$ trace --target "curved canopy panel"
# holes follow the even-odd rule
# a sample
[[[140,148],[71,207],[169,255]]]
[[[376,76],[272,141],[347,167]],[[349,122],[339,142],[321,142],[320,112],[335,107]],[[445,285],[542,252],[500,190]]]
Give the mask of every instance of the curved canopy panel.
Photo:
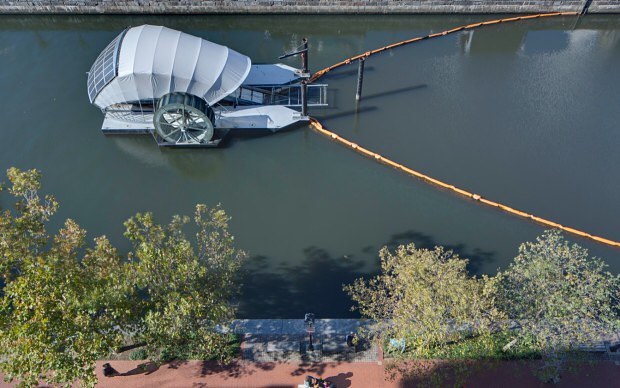
[[[236,90],[246,78],[251,68],[251,62],[249,58],[228,48],[185,33],[160,26],[143,25],[126,30],[113,41],[98,58],[89,73],[88,87],[90,102],[103,109],[114,104],[157,99],[168,93],[182,92],[201,97],[211,106]],[[110,76],[110,67],[114,70],[114,76]]]
[[[88,74],[88,80],[87,85],[89,98],[92,103],[101,90],[106,86],[117,76],[118,70],[118,55],[122,39],[127,30],[125,30],[115,38],[100,54],[91,68]]]

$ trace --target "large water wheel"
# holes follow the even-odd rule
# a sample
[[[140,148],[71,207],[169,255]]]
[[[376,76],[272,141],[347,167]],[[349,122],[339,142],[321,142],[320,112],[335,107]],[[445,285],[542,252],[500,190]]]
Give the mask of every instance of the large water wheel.
[[[167,143],[182,145],[200,144],[209,142],[212,138],[214,133],[214,115],[213,111],[203,99],[190,94],[177,92],[164,95],[158,102],[156,108],[153,120],[156,132]]]

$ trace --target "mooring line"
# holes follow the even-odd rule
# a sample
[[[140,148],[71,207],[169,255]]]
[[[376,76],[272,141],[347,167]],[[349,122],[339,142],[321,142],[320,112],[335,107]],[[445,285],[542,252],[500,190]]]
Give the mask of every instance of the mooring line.
[[[615,241],[587,233],[577,229],[565,226],[523,211],[518,210],[503,204],[489,200],[478,194],[475,194],[439,180],[398,163],[392,160],[356,144],[328,130],[316,119],[310,117],[310,125],[318,132],[346,146],[363,155],[373,159],[378,162],[388,165],[409,175],[420,179],[428,183],[442,188],[447,189],[485,205],[502,210],[520,217],[528,219],[543,225],[558,229],[611,246],[620,247],[620,242]]]
[[[406,45],[424,40],[447,35],[459,31],[477,28],[483,26],[501,23],[540,18],[544,17],[563,16],[578,16],[579,12],[557,12],[555,13],[547,13],[507,18],[493,20],[465,25],[441,32],[413,38],[395,43],[360,54],[344,60],[314,73],[307,83],[311,83],[317,80],[332,70],[349,64],[357,60],[375,55],[387,50]]]

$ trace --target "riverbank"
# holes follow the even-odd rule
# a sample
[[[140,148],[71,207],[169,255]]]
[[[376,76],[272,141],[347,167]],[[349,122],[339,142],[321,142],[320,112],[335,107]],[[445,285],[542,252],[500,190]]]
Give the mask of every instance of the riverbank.
[[[620,13],[620,2],[612,0],[494,0],[490,1],[468,0],[388,0],[366,1],[342,0],[216,0],[212,1],[180,0],[143,1],[139,0],[84,0],[80,1],[72,0],[17,0],[0,2],[0,13],[7,14],[220,14],[469,14],[492,13],[532,13],[559,12]]]

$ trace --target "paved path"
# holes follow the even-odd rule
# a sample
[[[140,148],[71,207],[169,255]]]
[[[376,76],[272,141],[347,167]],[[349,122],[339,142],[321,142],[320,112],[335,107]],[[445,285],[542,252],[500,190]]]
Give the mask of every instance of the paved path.
[[[312,347],[310,347],[310,338],[307,332],[307,327],[303,320],[285,319],[264,319],[260,320],[235,320],[230,328],[219,329],[225,331],[231,330],[236,333],[243,335],[242,350],[242,358],[249,361],[262,362],[276,362],[280,361],[303,362],[379,362],[379,349],[375,343],[366,342],[354,347],[348,346],[346,342],[347,333],[355,332],[361,327],[367,325],[367,321],[352,319],[319,319],[315,321],[312,337]]]
[[[421,386],[455,386],[454,373],[455,368],[449,365],[439,366],[431,363],[419,369],[416,379],[406,379],[398,378],[390,380],[382,365],[375,363],[290,363],[286,362],[272,363],[254,363],[242,361],[227,367],[220,367],[215,364],[196,361],[166,364],[148,372],[141,372],[136,361],[113,361],[112,365],[119,371],[130,375],[107,378],[100,374],[101,363],[98,364],[100,387],[155,387],[160,388],[175,387],[236,387],[295,388],[302,383],[306,375],[324,378],[336,383],[338,388],[404,388]],[[504,362],[496,366],[474,365],[467,376],[458,382],[458,386],[471,387],[549,387],[543,384],[532,374],[532,365],[521,362]],[[573,387],[608,387],[617,386],[620,379],[620,367],[609,361],[605,361],[590,365],[584,365],[572,372],[565,372],[559,384],[552,388]]]
[[[397,383],[383,385],[384,373],[383,366],[376,363],[300,363],[278,362],[256,363],[241,361],[224,368],[212,363],[208,363],[197,361],[167,364],[149,372],[141,372],[136,361],[115,361],[111,364],[121,373],[129,372],[130,376],[121,376],[109,378],[99,375],[100,387],[244,387],[268,387],[273,388],[296,387],[301,384],[307,375],[325,378],[336,383],[338,388],[359,387],[386,388],[399,387]]]
[[[385,364],[359,362],[355,363],[290,363],[286,362],[258,363],[240,361],[225,367],[210,362],[192,361],[165,364],[157,368],[140,369],[138,361],[109,361],[124,376],[104,377],[101,372],[103,361],[97,363],[99,387],[119,387],[123,388],[154,387],[160,388],[177,387],[257,387],[274,388],[297,387],[307,375],[326,378],[336,383],[339,388],[404,388],[421,386],[455,386],[453,377],[455,368],[451,365],[438,366],[430,361],[425,367],[417,369],[418,373],[415,379],[389,379],[389,374],[384,371]],[[459,382],[458,386],[469,387],[550,387],[540,382],[532,373],[533,366],[523,362],[504,362],[494,366],[474,365],[467,376]],[[620,380],[620,367],[609,360],[591,364],[583,365],[572,372],[565,372],[559,384],[552,388],[573,387],[617,387]],[[1,382],[0,374],[0,388],[16,386]]]

